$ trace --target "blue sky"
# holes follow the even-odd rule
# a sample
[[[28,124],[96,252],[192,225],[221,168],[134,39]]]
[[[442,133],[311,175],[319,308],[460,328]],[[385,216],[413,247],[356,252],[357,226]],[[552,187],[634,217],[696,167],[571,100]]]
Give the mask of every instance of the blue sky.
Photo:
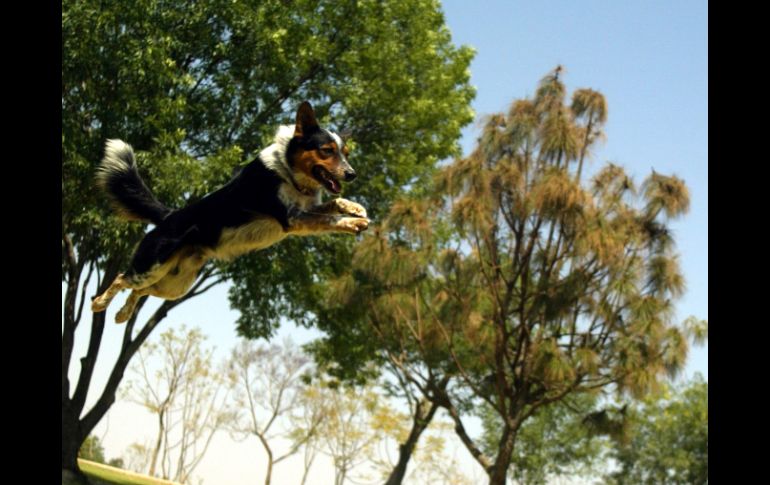
[[[684,179],[691,192],[691,212],[673,225],[687,286],[687,292],[677,305],[677,317],[683,319],[690,315],[708,320],[708,19],[707,1],[679,1],[675,2],[559,1],[534,2],[449,0],[442,2],[454,43],[472,45],[478,51],[471,67],[472,83],[478,90],[473,106],[477,116],[506,110],[513,99],[533,95],[538,81],[559,64],[567,70],[563,77],[569,93],[578,88],[592,88],[604,93],[608,104],[608,120],[605,128],[606,140],[595,153],[589,171],[598,168],[608,161],[623,165],[638,184],[653,168],[658,172],[676,175]],[[687,370],[688,376],[697,370],[708,377],[707,348],[692,348]],[[464,129],[462,143],[465,154],[473,148],[478,131],[478,123]]]
[[[691,190],[691,212],[673,225],[687,285],[686,293],[676,306],[678,319],[691,315],[708,320],[708,57],[707,2],[695,1],[660,2],[574,1],[527,2],[454,0],[442,3],[454,43],[472,45],[478,52],[471,66],[472,82],[478,90],[473,106],[478,116],[506,110],[512,99],[532,95],[540,78],[560,63],[566,70],[563,78],[570,94],[574,89],[588,87],[601,91],[607,97],[609,118],[605,128],[606,138],[587,168],[592,171],[609,161],[623,165],[638,183],[652,170],[682,177]],[[175,309],[161,326],[161,331],[169,327],[199,326],[217,348],[217,355],[224,357],[236,342],[234,322],[238,315],[229,308],[224,285]],[[198,471],[208,484],[255,483],[257,445],[236,444],[218,437]],[[118,402],[96,430],[104,439],[108,458],[122,454],[129,443],[143,440],[139,429],[151,434],[154,425],[135,406]],[[117,353],[122,326],[109,324],[106,329],[93,385],[102,387]],[[708,348],[692,349],[686,375],[699,371],[708,377]],[[312,331],[284,324],[278,337],[289,335],[300,344],[317,335]],[[89,321],[84,321],[78,330],[73,363],[85,350]],[[461,143],[466,154],[474,145],[478,124],[465,128]],[[276,483],[285,483],[289,467],[276,469]],[[119,295],[110,310],[109,323],[126,295]],[[330,482],[321,462],[318,483]],[[465,449],[457,450],[458,458],[465,459]],[[475,465],[471,459],[466,465],[471,472]],[[222,467],[223,460],[233,464]]]

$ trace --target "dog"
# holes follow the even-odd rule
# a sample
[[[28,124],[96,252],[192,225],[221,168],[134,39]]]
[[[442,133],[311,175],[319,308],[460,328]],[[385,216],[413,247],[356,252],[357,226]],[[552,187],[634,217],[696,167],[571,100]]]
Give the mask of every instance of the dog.
[[[306,101],[298,107],[295,126],[286,125],[279,127],[273,144],[266,148],[224,186],[181,209],[172,210],[158,201],[139,176],[132,147],[120,140],[107,140],[104,158],[97,169],[96,183],[106,193],[118,215],[130,220],[146,221],[155,224],[137,246],[127,271],[117,276],[106,291],[92,300],[92,312],[105,311],[112,299],[123,289],[133,290],[114,319],[118,324],[131,318],[140,296],[150,295],[169,300],[179,299],[189,291],[203,265],[211,259],[229,260],[245,253],[266,248],[291,235],[304,236],[333,232],[357,234],[367,229],[370,222],[365,209],[360,204],[338,197],[321,204],[321,195],[324,191],[334,195],[340,194],[343,182],[351,182],[357,175],[348,162],[348,149],[340,135],[319,127],[312,105]]]

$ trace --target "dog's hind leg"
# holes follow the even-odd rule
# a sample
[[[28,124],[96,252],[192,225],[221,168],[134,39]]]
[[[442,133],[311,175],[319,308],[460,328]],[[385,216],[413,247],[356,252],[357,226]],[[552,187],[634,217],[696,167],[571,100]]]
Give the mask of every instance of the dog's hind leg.
[[[92,304],[92,312],[100,312],[105,310],[113,298],[124,288],[130,288],[136,290],[141,290],[152,285],[164,277],[176,262],[172,260],[161,264],[156,264],[147,272],[140,274],[119,274],[107,290],[102,294],[93,299]]]
[[[147,294],[146,290],[133,290],[127,299],[125,303],[122,308],[118,311],[115,317],[115,323],[122,323],[127,321],[130,319],[134,312],[139,299],[146,294]]]
[[[93,299],[91,307],[93,313],[101,312],[105,310],[113,298],[123,289],[129,286],[124,274],[119,274],[105,292]]]
[[[122,307],[115,316],[115,323],[121,323],[126,322],[132,317],[139,299],[145,295],[151,295],[168,300],[174,300],[183,296],[193,284],[201,267],[207,260],[197,248],[186,248],[174,254],[164,263],[155,265],[150,271],[142,274],[125,276],[127,286],[133,290]]]

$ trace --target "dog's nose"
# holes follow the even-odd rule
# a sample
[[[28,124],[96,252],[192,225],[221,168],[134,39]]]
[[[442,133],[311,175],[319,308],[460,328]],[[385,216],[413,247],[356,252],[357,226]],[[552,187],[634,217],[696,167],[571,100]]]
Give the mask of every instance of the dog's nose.
[[[354,170],[350,169],[345,171],[344,180],[348,182],[354,180],[356,177],[357,176]]]

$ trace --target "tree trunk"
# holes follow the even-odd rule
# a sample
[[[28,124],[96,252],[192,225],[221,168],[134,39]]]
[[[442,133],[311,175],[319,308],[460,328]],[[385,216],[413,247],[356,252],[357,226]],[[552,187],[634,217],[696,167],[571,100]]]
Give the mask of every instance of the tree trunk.
[[[62,403],[62,469],[71,471],[76,474],[81,473],[77,464],[77,457],[80,445],[82,440],[79,438],[80,434],[80,429],[78,417],[72,411],[71,402],[67,399],[62,398]]]
[[[187,295],[177,300],[164,302],[147,321],[136,336],[132,339],[132,333],[137,314],[126,324],[121,350],[103,391],[92,408],[81,418],[90,384],[104,329],[106,312],[93,314],[90,340],[86,356],[81,359],[81,370],[74,394],[70,398],[70,384],[68,376],[70,359],[73,348],[75,325],[71,318],[65,318],[65,326],[62,337],[62,470],[70,471],[76,476],[85,478],[80,471],[77,462],[77,454],[83,442],[114,403],[117,389],[131,358],[170,310],[187,300],[208,290],[213,284],[198,293],[193,295],[207,279],[209,275],[198,279]],[[103,281],[98,289],[97,294],[103,293],[109,286],[117,274],[116,265],[110,262]],[[139,305],[147,300],[144,296]]]
[[[104,314],[95,315],[92,321],[92,333],[87,355],[81,361],[81,370],[74,394],[70,396],[69,368],[74,342],[74,334],[77,324],[75,317],[75,303],[74,296],[69,296],[76,294],[79,288],[75,286],[67,290],[67,308],[65,308],[65,325],[62,336],[62,395],[62,421],[61,425],[62,453],[62,470],[67,470],[79,477],[84,477],[80,471],[77,462],[77,454],[83,442],[93,428],[89,423],[85,423],[80,419],[92,373],[101,334],[104,324]],[[109,269],[105,271],[105,279],[97,290],[99,294],[105,290],[112,281],[107,279],[118,275],[116,270],[111,269],[114,264],[109,264]],[[74,280],[80,276],[73,273],[70,277]]]
[[[268,461],[266,476],[265,481],[265,485],[269,485],[271,484],[272,474],[272,462]]]
[[[517,429],[507,424],[504,429],[503,434],[499,443],[497,456],[495,461],[488,471],[490,478],[489,485],[505,485],[508,471],[512,458],[512,454],[514,447]]]
[[[413,426],[407,439],[399,448],[399,459],[397,464],[391,473],[385,485],[400,485],[405,477],[407,466],[418,441],[421,435],[430,423],[435,413],[438,408],[438,404],[422,400],[416,403],[413,419]],[[430,407],[426,411],[426,406]]]
[[[255,432],[255,434],[260,441],[267,455],[267,465],[265,481],[265,485],[271,485],[273,462],[273,454],[268,442],[264,436],[260,432]]]
[[[309,474],[310,467],[311,467],[314,460],[314,458],[311,458],[307,461],[306,461],[304,470],[302,478],[300,485],[305,485],[306,483],[307,478]],[[310,446],[309,442],[306,446]]]
[[[165,430],[164,422],[163,417],[164,410],[162,409],[159,415],[159,428],[155,448],[154,448],[148,473],[151,476],[155,476],[157,464],[157,460],[161,449],[163,437]]]

